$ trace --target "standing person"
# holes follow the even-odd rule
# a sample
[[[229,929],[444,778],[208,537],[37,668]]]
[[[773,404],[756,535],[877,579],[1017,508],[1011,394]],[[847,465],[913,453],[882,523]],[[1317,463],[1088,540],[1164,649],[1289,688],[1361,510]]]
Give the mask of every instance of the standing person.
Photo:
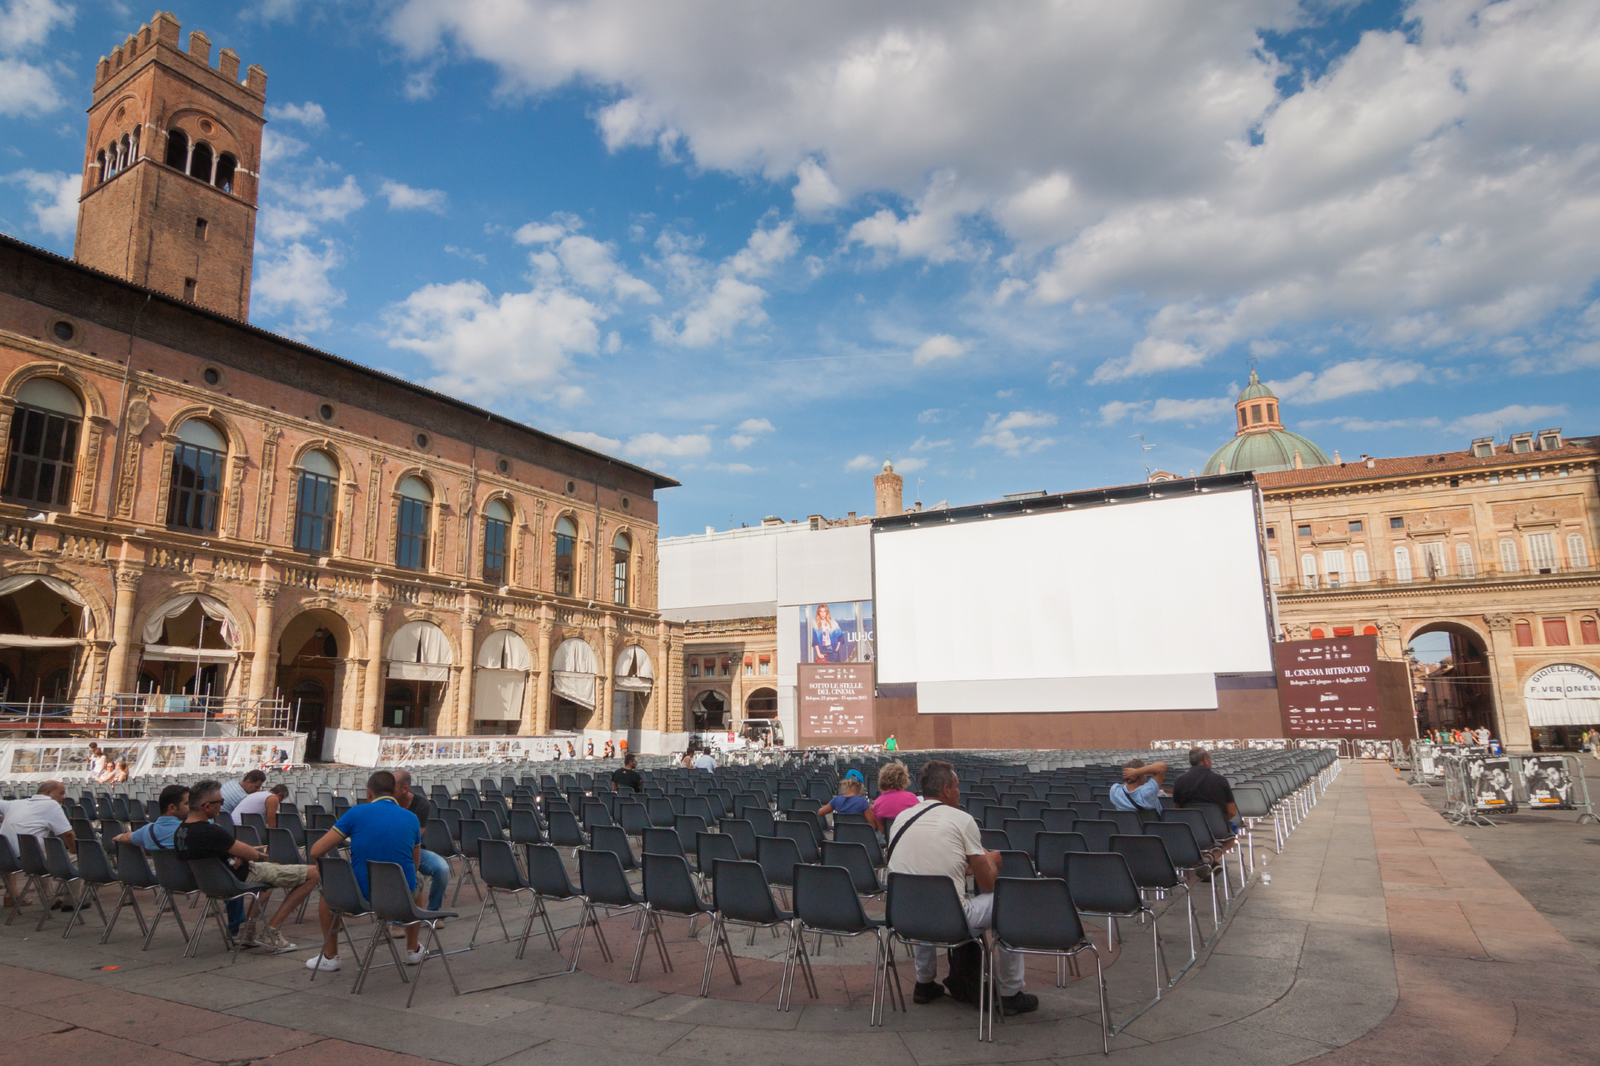
[[[59,781],[49,780],[39,784],[34,795],[25,799],[6,801],[0,800],[0,834],[6,838],[16,856],[21,854],[17,839],[22,835],[30,835],[42,842],[48,836],[60,837],[70,853],[75,853],[76,838],[70,822],[62,806],[66,793],[64,784]],[[12,877],[6,879],[7,896],[19,906],[24,902],[12,883]],[[56,909],[71,909],[65,905],[58,903]]]
[[[419,876],[427,876],[430,880],[427,910],[441,910],[451,874],[449,863],[445,857],[424,848],[420,852],[417,870]],[[432,813],[432,803],[420,794],[411,790],[411,776],[408,770],[393,771],[396,784],[395,801],[418,818],[420,826],[425,827]]]
[[[889,753],[894,753],[898,751],[898,742],[895,734],[890,733],[884,743],[884,750]]]
[[[90,776],[97,779],[99,774],[104,770],[105,757],[96,742],[92,741],[88,744],[87,771]]]
[[[1490,739],[1490,732],[1485,726],[1479,726],[1475,732],[1476,743],[1480,746],[1488,746]]]
[[[1113,785],[1110,790],[1110,801],[1117,810],[1136,811],[1140,809],[1160,811],[1161,786],[1168,769],[1167,763],[1158,762],[1147,765],[1140,759],[1134,757],[1124,764],[1121,782]]]
[[[266,850],[242,843],[211,821],[223,804],[221,784],[213,779],[197,782],[190,790],[191,802],[188,817],[174,830],[173,843],[178,858],[186,860],[217,858],[227,863],[241,881],[266,883],[273,888],[284,888],[288,894],[270,920],[264,923],[253,917],[243,923],[238,934],[243,945],[267,947],[274,954],[295,950],[296,946],[281,935],[280,927],[297,906],[316,888],[319,878],[315,867],[297,864],[275,864],[268,862]],[[271,892],[270,888],[254,901],[254,913],[264,913],[264,904]]]
[[[586,758],[591,759],[595,758],[595,751],[594,742],[592,738],[587,741],[586,754]]]
[[[992,926],[993,890],[1000,864],[1000,853],[984,850],[976,820],[960,807],[960,788],[954,766],[942,760],[932,760],[923,767],[920,781],[923,800],[896,818],[889,842],[888,870],[892,873],[949,876],[960,899],[964,897],[967,874],[971,874],[980,894],[962,902],[970,932],[976,937]],[[954,974],[942,986],[936,982],[938,956],[932,946],[913,946],[916,977],[913,999],[916,1004],[928,1004],[948,992],[964,1002],[979,1003],[978,975]],[[1039,998],[1023,991],[1025,956],[1001,949],[996,958],[996,978],[1002,1011],[1008,1016],[1036,1011]]]
[[[264,786],[266,775],[261,769],[253,769],[245,774],[239,782],[227,782],[221,786],[222,805],[219,813],[231,814],[248,795],[258,791]]]
[[[909,774],[905,764],[897,760],[880,767],[878,778],[880,793],[871,803],[866,813],[867,820],[877,831],[882,832],[886,823],[919,802],[917,796],[910,790]]]
[[[380,769],[370,776],[367,783],[368,802],[351,808],[311,848],[311,858],[318,859],[349,840],[351,865],[362,894],[370,899],[367,863],[371,861],[393,862],[400,866],[411,889],[415,891],[417,884],[417,866],[422,854],[420,827],[416,817],[397,803],[395,775]],[[308,969],[325,972],[339,970],[338,942],[331,912],[324,897],[319,906],[319,918],[326,937],[322,952],[305,963]],[[419,948],[419,926],[414,924],[406,928],[406,964],[415,965],[422,963],[425,952]]]
[[[614,790],[618,790],[622,787],[630,788],[636,793],[642,792],[642,778],[636,768],[637,760],[637,755],[627,755],[621,768],[615,770],[611,776]]]

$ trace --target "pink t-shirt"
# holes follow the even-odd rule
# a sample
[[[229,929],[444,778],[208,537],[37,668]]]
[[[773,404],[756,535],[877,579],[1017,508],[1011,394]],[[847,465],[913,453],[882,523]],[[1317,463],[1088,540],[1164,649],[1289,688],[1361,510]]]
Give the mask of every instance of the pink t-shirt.
[[[873,802],[871,806],[872,813],[881,820],[894,817],[919,803],[918,797],[908,790],[896,789],[881,793]]]

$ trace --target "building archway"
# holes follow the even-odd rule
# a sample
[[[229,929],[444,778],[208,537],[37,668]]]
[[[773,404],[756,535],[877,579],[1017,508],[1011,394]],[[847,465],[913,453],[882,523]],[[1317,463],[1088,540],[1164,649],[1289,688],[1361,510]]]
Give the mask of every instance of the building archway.
[[[551,725],[553,729],[578,730],[589,728],[595,716],[598,666],[592,647],[583,639],[575,637],[563,641],[552,654],[551,666],[553,699]]]
[[[231,609],[213,596],[195,593],[175,597],[148,614],[143,629],[140,674],[155,679],[155,692],[214,698],[230,695],[237,682],[238,648],[241,642],[240,629]]]
[[[716,689],[709,689],[700,693],[691,704],[691,711],[694,733],[726,731],[730,726],[729,713],[731,705],[727,693]]]
[[[760,688],[753,690],[745,699],[745,718],[764,718],[769,719],[777,717],[777,693],[775,689],[769,688]]]
[[[88,670],[87,641],[92,634],[93,616],[76,590],[63,580],[42,575],[20,575],[0,580],[0,676],[0,700],[68,703],[81,688],[80,679]]]
[[[472,691],[473,714],[472,733],[517,733],[522,718],[532,658],[525,640],[513,629],[501,629],[490,633],[478,651]]]
[[[388,661],[382,730],[425,733],[437,719],[448,684],[453,658],[448,636],[437,624],[423,620],[407,622],[390,639],[386,657]]]
[[[1432,663],[1413,659],[1413,684],[1419,734],[1439,730],[1487,728],[1494,736],[1499,734],[1497,710],[1488,644],[1484,636],[1468,625],[1451,621],[1436,621],[1417,626],[1406,638],[1408,652],[1418,637],[1436,633],[1448,637],[1448,654]]]
[[[611,728],[632,730],[641,729],[654,684],[654,667],[647,650],[639,644],[629,644],[622,649],[615,663]]]
[[[325,730],[341,726],[348,682],[352,647],[351,629],[342,615],[326,608],[315,608],[293,616],[285,625],[279,637],[276,693],[289,702],[292,729],[307,734],[306,756],[309,762],[323,759]]]

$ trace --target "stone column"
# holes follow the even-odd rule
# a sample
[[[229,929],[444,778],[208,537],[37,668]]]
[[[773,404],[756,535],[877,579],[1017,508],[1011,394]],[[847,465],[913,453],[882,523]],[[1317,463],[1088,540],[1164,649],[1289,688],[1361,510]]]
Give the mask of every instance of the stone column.
[[[368,603],[369,614],[367,635],[368,655],[366,684],[363,701],[361,724],[362,732],[379,733],[383,694],[384,628],[385,616],[391,602],[374,594]]]
[[[461,666],[461,679],[458,692],[455,735],[470,735],[475,731],[472,714],[473,686],[475,664],[476,630],[483,613],[477,610],[472,596],[464,596],[461,620],[461,652],[463,659]]]
[[[616,623],[615,617],[609,613],[602,616],[602,652],[596,680],[597,727],[601,729],[614,729],[612,692],[614,687],[615,660],[618,653]]]
[[[1518,671],[1515,661],[1515,648],[1512,617],[1504,614],[1484,615],[1484,620],[1490,631],[1491,670],[1493,675],[1498,732],[1503,747],[1509,751],[1532,751],[1532,741],[1525,703],[1520,690]]]
[[[279,591],[278,584],[264,582],[257,587],[257,603],[255,612],[253,658],[248,696],[251,701],[265,698],[270,690],[273,674],[272,633],[275,602]]]
[[[127,683],[129,648],[132,637],[132,627],[136,604],[136,594],[143,573],[141,569],[124,566],[117,570],[115,578],[117,595],[113,625],[113,643],[110,650],[104,686],[108,695],[132,690]]]
[[[541,605],[538,615],[538,635],[536,651],[538,669],[534,679],[535,697],[534,735],[548,735],[551,727],[551,646],[553,627],[551,608],[547,605]]]

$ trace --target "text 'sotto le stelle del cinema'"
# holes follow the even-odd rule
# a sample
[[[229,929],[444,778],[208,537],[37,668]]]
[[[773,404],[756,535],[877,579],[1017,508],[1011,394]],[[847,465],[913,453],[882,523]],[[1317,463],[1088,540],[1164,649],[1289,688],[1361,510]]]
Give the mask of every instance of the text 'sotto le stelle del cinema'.
[[[589,729],[650,734],[676,730],[672,638],[656,611],[657,492],[675,481],[247,324],[267,75],[195,32],[184,36],[175,17],[161,12],[97,64],[73,260],[0,236],[0,439],[7,443],[0,529],[0,690],[6,699],[65,703],[92,695],[171,693],[228,701],[245,710],[277,695],[286,702],[312,758],[334,755],[340,734],[533,734]]]

